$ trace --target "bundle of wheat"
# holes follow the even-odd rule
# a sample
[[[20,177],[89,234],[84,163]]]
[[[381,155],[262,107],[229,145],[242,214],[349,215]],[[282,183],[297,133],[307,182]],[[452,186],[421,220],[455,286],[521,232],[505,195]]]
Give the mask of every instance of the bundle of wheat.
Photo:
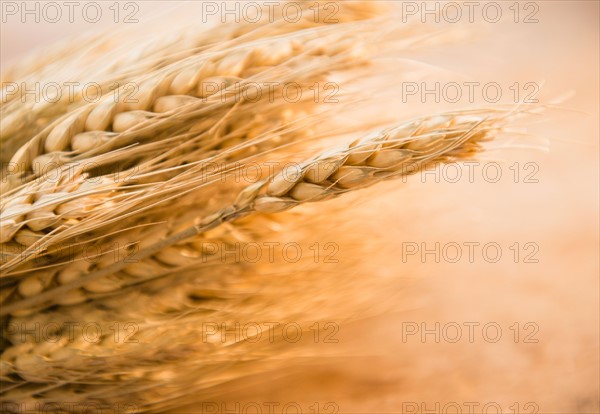
[[[308,209],[292,215],[284,211],[313,202],[329,200],[388,179],[406,176],[438,162],[452,162],[475,155],[514,113],[506,110],[467,110],[422,117],[374,132],[372,126],[386,123],[383,115],[352,134],[335,124],[336,111],[326,109],[311,93],[290,102],[288,84],[307,93],[315,83],[328,81],[332,72],[350,72],[369,62],[369,51],[385,45],[382,27],[395,28],[394,22],[378,16],[378,10],[366,2],[342,4],[335,25],[307,19],[295,24],[279,21],[220,25],[215,31],[183,30],[163,42],[135,45],[128,41],[111,50],[115,37],[98,37],[77,57],[63,49],[57,62],[23,65],[4,76],[7,81],[34,82],[56,77],[67,80],[93,79],[103,87],[115,82],[137,86],[135,100],[115,99],[127,95],[126,85],[104,94],[97,102],[85,103],[80,92],[71,99],[38,104],[29,100],[7,99],[2,107],[2,159],[11,159],[3,173],[0,231],[3,350],[0,360],[3,400],[37,408],[68,402],[108,407],[134,405],[138,412],[169,411],[204,398],[213,386],[282,364],[297,351],[282,348],[282,341],[257,340],[250,348],[242,338],[222,341],[203,341],[202,323],[222,324],[300,318],[330,295],[358,289],[362,281],[350,276],[325,278],[305,272],[302,277],[276,280],[261,268],[265,261],[222,260],[210,243],[228,246],[269,240],[282,234],[288,220],[305,221]],[[22,334],[19,326],[43,326],[56,340]],[[348,317],[349,307],[321,306],[320,312],[338,320]],[[423,29],[405,25],[400,31],[409,39],[417,38]],[[253,180],[236,178],[251,167],[257,171]],[[92,341],[86,340],[90,323],[101,332]],[[260,330],[281,339],[282,329],[269,327]],[[99,246],[109,246],[90,260],[89,250]],[[281,273],[294,272],[279,262]],[[90,68],[90,61],[110,62]],[[70,71],[56,72],[68,63]]]

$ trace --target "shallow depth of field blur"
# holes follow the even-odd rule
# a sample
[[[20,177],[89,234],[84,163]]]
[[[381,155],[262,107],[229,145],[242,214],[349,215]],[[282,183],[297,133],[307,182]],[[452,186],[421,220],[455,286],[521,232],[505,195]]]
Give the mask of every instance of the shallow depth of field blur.
[[[458,40],[402,56],[422,63],[428,80],[498,82],[508,93],[510,84],[533,82],[542,87],[537,95],[540,105],[549,105],[544,113],[518,125],[506,148],[481,156],[500,165],[503,178],[495,182],[483,178],[481,166],[475,169],[472,181],[463,165],[461,180],[437,179],[435,174],[414,176],[404,184],[396,181],[386,182],[350,196],[356,229],[370,254],[365,258],[382,276],[395,278],[394,308],[385,314],[345,325],[338,333],[339,343],[323,348],[323,353],[344,348],[346,356],[317,366],[297,366],[280,376],[266,376],[235,386],[224,398],[236,402],[297,402],[306,409],[316,402],[325,413],[324,403],[333,402],[339,413],[439,412],[453,404],[468,412],[470,403],[478,413],[484,405],[501,407],[502,412],[536,413],[600,413],[599,398],[599,200],[599,3],[595,1],[538,1],[537,23],[517,23],[507,18],[495,24],[461,22],[447,26],[460,32]],[[3,69],[36,48],[101,26],[111,28],[110,18],[95,25],[82,21],[51,24],[10,18],[1,27],[1,62]],[[404,102],[387,94],[389,115],[401,118],[459,108],[457,103],[412,97]],[[139,25],[152,24],[143,17],[187,7],[185,2],[140,2]],[[485,259],[479,246],[470,262],[464,242],[501,245],[502,257],[495,263]],[[437,264],[433,254],[422,256],[421,248],[434,249],[438,242],[441,248],[462,245],[463,258],[454,263],[442,256]],[[453,342],[457,325],[462,329],[462,338]],[[439,342],[434,333],[421,336],[423,328],[440,333]],[[477,30],[477,36],[463,35],[462,30]],[[493,341],[496,326],[502,330],[499,340]],[[474,328],[473,340],[469,341],[469,322]],[[384,82],[394,82],[395,76],[388,75]],[[345,260],[343,247],[337,259]],[[417,254],[406,252],[417,245]],[[455,170],[445,171],[454,178]],[[401,79],[410,80],[410,72]]]

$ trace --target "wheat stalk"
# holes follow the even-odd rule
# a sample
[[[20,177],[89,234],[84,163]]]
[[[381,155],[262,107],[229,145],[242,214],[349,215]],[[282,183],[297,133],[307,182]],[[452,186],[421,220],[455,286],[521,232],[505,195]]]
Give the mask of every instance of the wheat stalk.
[[[324,5],[307,2],[296,2],[304,12],[300,21],[291,26],[281,17],[273,21],[265,18],[251,24],[247,22],[221,24],[208,30],[194,22],[186,27],[181,27],[179,34],[173,35],[170,27],[157,29],[158,36],[147,41],[145,33],[135,35],[135,30],[122,30],[111,37],[96,35],[80,41],[77,56],[71,53],[74,46],[71,41],[41,55],[35,54],[2,73],[2,88],[0,95],[2,122],[0,126],[0,141],[9,154],[60,116],[84,104],[83,89],[90,80],[103,91],[112,91],[116,85],[135,84],[136,77],[181,61],[188,57],[205,53],[223,51],[227,48],[257,39],[286,34],[330,24],[321,20],[309,18],[306,11],[309,7],[322,9]],[[378,13],[379,7],[349,4],[342,4],[335,23],[344,23],[369,19]],[[34,96],[24,93],[49,79],[61,86],[68,82],[77,84],[72,91],[63,86],[56,99],[51,96],[41,101]],[[266,10],[262,10],[261,16],[267,16]],[[275,6],[279,11],[285,4]],[[112,57],[116,55],[121,57],[116,60]]]
[[[104,165],[134,158],[144,155],[146,160],[159,157],[166,160],[160,165],[145,163],[133,165],[137,173],[145,173],[157,169],[162,172],[168,164],[174,166],[183,161],[179,156],[166,159],[166,148],[176,141],[180,152],[186,151],[185,163],[193,163],[206,157],[214,149],[236,148],[236,158],[267,151],[304,136],[302,128],[285,134],[287,141],[268,136],[281,124],[282,115],[289,114],[289,109],[284,104],[268,105],[260,102],[252,106],[252,111],[264,114],[260,119],[246,117],[240,113],[244,107],[231,102],[201,102],[199,97],[191,95],[156,96],[156,92],[176,83],[179,75],[188,80],[180,83],[188,93],[198,90],[197,84],[202,81],[202,69],[208,62],[203,58],[177,68],[173,82],[167,81],[163,72],[151,79],[144,106],[154,101],[153,108],[171,113],[157,122],[152,122],[160,113],[144,112],[141,117],[150,121],[139,123],[140,110],[118,113],[112,119],[106,111],[106,102],[113,109],[119,106],[109,99],[102,103],[82,108],[58,121],[58,125],[33,138],[13,156],[13,162],[19,165],[31,165],[33,177],[49,173],[45,167],[50,166],[60,171],[58,182],[49,182],[42,177],[31,183],[24,184],[5,194],[2,200],[2,218],[1,222],[3,250],[10,250],[10,244],[14,241],[29,248],[19,258],[5,259],[2,268],[6,270],[27,260],[29,251],[42,251],[76,234],[69,231],[75,229],[80,233],[90,230],[83,222],[89,222],[95,229],[97,220],[107,220],[101,211],[106,211],[105,205],[111,205],[113,217],[131,208],[131,200],[137,197],[137,204],[150,201],[142,195],[154,191],[132,186],[130,182],[114,182],[104,177],[88,181],[86,169],[68,163],[83,160],[89,165]],[[354,54],[349,56],[347,51],[361,49],[362,43],[327,46],[330,37],[319,38],[316,46],[307,45],[299,56],[300,60],[290,59],[296,75],[264,79],[293,80],[298,76],[314,80],[340,63],[346,62],[345,66],[363,62]],[[91,131],[72,135],[79,125],[88,122],[95,110],[104,114],[100,117],[111,131]],[[115,142],[127,143],[144,139],[145,131],[152,131],[152,139],[134,147],[122,149],[115,148]],[[114,132],[115,122],[120,123],[121,115],[134,131]],[[67,148],[81,153],[74,157],[65,151],[45,151],[40,145],[59,145],[51,150]],[[174,122],[191,128],[189,133],[172,136]],[[288,63],[279,55],[268,58],[280,68]],[[317,60],[304,64],[311,50],[318,53]],[[160,128],[168,130],[168,135],[161,139]],[[296,103],[294,114],[303,115]],[[180,187],[165,190],[170,192],[183,191]],[[162,198],[167,195],[164,191],[153,195]],[[225,128],[232,131],[225,135],[219,131]],[[333,40],[342,36],[333,30]],[[309,40],[316,36],[324,33],[311,33]],[[284,40],[284,44],[291,44],[295,41]],[[250,56],[255,52],[247,52],[244,56]],[[158,187],[166,187],[160,180]],[[339,52],[341,60],[334,58]],[[238,61],[235,56],[228,61]]]
[[[19,168],[22,174],[34,173],[36,177],[53,162],[59,166],[66,161],[66,152],[73,151],[81,158],[86,158],[90,152],[103,143],[112,142],[112,146],[104,145],[103,150],[129,144],[134,140],[144,138],[151,130],[151,136],[156,138],[162,129],[173,128],[173,119],[161,114],[177,111],[179,118],[183,115],[180,107],[189,106],[188,111],[198,111],[200,105],[206,110],[195,115],[205,117],[206,112],[213,112],[220,106],[230,106],[236,99],[229,99],[223,102],[220,94],[215,99],[206,101],[206,85],[228,84],[229,89],[240,88],[241,78],[247,78],[246,83],[288,82],[296,80],[279,76],[272,78],[269,68],[297,62],[316,73],[307,75],[301,66],[294,69],[308,80],[318,80],[318,76],[330,70],[336,62],[327,63],[326,58],[345,53],[348,49],[322,44],[311,47],[314,53],[322,54],[318,59],[323,60],[315,65],[307,59],[294,60],[298,55],[310,54],[311,44],[309,39],[324,35],[317,31],[310,31],[310,37],[304,36],[299,39],[308,43],[306,53],[295,39],[286,40],[280,53],[266,55],[265,46],[246,45],[238,49],[202,55],[178,62],[152,76],[146,76],[134,82],[140,87],[133,102],[121,102],[112,94],[108,94],[99,102],[86,105],[55,122],[20,148],[11,159],[11,163]],[[339,35],[332,38],[317,39],[325,43],[339,39]],[[249,75],[258,67],[264,76]],[[197,134],[204,131],[196,126]],[[347,47],[357,47],[349,43]],[[39,171],[32,170],[35,166]]]
[[[450,162],[473,155],[479,148],[480,142],[487,140],[500,127],[499,122],[505,119],[506,113],[463,111],[465,112],[443,114],[409,122],[355,141],[347,147],[327,152],[302,163],[292,172],[283,172],[247,187],[237,197],[234,204],[202,219],[200,223],[144,248],[135,255],[138,260],[143,260],[187,239],[204,233],[222,224],[256,212],[267,213],[277,213],[306,202],[319,201],[332,198],[353,190],[371,185],[388,178],[412,174],[431,163]],[[4,305],[2,315],[28,308],[35,309],[46,302],[46,306],[52,303],[51,299],[119,272],[125,267],[127,263],[117,262],[61,286],[42,292],[44,284],[36,281],[36,289],[24,298]],[[21,283],[30,284],[29,278]]]
[[[165,87],[165,82],[152,85],[147,94],[158,112],[169,112],[173,115],[153,123],[143,120],[158,118],[159,113],[142,112],[138,109],[116,114],[112,118],[112,112],[118,105],[109,98],[103,103],[77,111],[73,115],[69,115],[55,127],[31,140],[13,156],[13,164],[32,167],[34,177],[49,173],[47,166],[58,168],[72,160],[64,150],[69,149],[80,153],[78,158],[86,160],[86,165],[101,165],[145,154],[148,160],[165,152],[158,142],[160,128],[172,130],[175,122],[192,129],[191,135],[181,147],[196,145],[198,149],[187,153],[187,159],[193,162],[204,157],[206,153],[216,147],[226,148],[244,140],[251,140],[261,132],[256,127],[267,130],[281,118],[281,112],[286,110],[284,105],[271,105],[264,110],[254,109],[266,115],[259,122],[246,120],[243,116],[234,117],[230,129],[241,131],[230,138],[222,137],[214,139],[216,126],[224,127],[223,122],[226,117],[231,117],[230,110],[237,110],[232,99],[227,102],[204,102],[197,97],[180,95],[156,97],[155,91]],[[2,199],[2,243],[8,243],[14,238],[19,239],[19,230],[25,225],[34,232],[48,231],[52,228],[59,228],[74,219],[82,220],[110,201],[111,194],[118,188],[131,191],[131,187],[125,183],[108,183],[104,180],[95,180],[92,186],[83,169],[67,167],[59,172],[67,176],[67,182],[59,183],[39,181],[21,186]],[[121,142],[125,145],[144,136],[145,131],[152,131],[154,140],[146,145],[138,146],[130,151],[117,152],[116,142]],[[326,62],[311,76],[313,80],[332,66]],[[263,150],[277,141],[263,139],[261,145]],[[101,119],[102,125],[89,126],[90,119]],[[75,134],[84,123],[90,131]],[[198,90],[195,86],[200,80],[184,87]],[[191,76],[190,70],[178,73]],[[208,107],[207,110],[197,110],[199,106]],[[104,201],[98,196],[102,193],[106,194]],[[118,134],[132,128],[133,132]],[[181,105],[187,107],[186,111],[181,111]],[[201,72],[194,71],[196,77],[200,76]],[[290,79],[278,77],[281,82]],[[182,141],[176,134],[173,139]],[[252,124],[257,126],[253,129],[247,126]],[[123,199],[123,190],[118,198]],[[112,130],[100,132],[108,127]],[[184,119],[186,113],[192,114]],[[197,119],[203,119],[198,125]],[[37,194],[34,201],[32,194]]]

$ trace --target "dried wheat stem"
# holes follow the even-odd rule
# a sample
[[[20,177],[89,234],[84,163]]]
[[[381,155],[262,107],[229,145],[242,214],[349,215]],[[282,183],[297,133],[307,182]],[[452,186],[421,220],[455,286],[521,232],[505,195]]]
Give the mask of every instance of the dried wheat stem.
[[[322,154],[301,164],[291,173],[281,172],[267,180],[250,185],[239,194],[234,205],[223,209],[212,215],[204,218],[199,224],[157,242],[138,252],[137,259],[143,260],[173,245],[212,229],[222,224],[256,212],[274,213],[283,211],[305,202],[319,201],[338,196],[346,192],[372,185],[382,180],[415,173],[421,168],[433,162],[450,162],[473,155],[480,147],[478,143],[490,139],[507,113],[487,113],[479,111],[449,113],[408,122],[353,142],[349,146]],[[4,306],[0,313],[4,315],[23,309],[40,306],[56,295],[60,295],[106,276],[119,272],[127,264],[117,262],[64,285]]]
[[[341,41],[342,35],[334,30],[329,36],[315,29],[296,37],[276,39],[267,46],[264,40],[217,52],[205,53],[173,64],[150,75],[133,81],[140,88],[133,99],[127,99],[126,87],[120,88],[120,95],[126,98],[115,99],[114,93],[108,93],[98,102],[86,105],[59,119],[20,148],[11,159],[11,164],[18,167],[21,173],[39,175],[39,171],[45,171],[51,162],[66,161],[68,152],[73,151],[81,157],[101,144],[113,143],[111,147],[104,145],[105,149],[129,143],[133,139],[155,137],[157,128],[173,128],[174,122],[169,120],[168,114],[198,101],[211,109],[217,104],[230,105],[233,99],[220,103],[218,98],[206,102],[209,86],[211,95],[216,96],[219,90],[213,90],[212,86],[224,84],[229,88],[245,79],[262,83],[275,81],[284,82],[291,80],[280,76],[272,78],[270,69],[290,64],[297,65],[295,72],[313,79],[340,64],[334,61],[326,62],[329,58],[340,57],[347,63],[363,63],[357,57],[363,50],[363,43],[348,39]],[[311,65],[312,61],[307,55],[311,55],[322,64]],[[354,49],[355,55],[348,55]],[[303,59],[293,59],[302,55]]]
[[[83,91],[90,79],[105,92],[114,90],[115,85],[130,84],[142,74],[158,70],[192,56],[208,53],[222,51],[245,42],[310,30],[315,28],[332,25],[327,22],[309,18],[308,13],[304,13],[301,21],[291,26],[281,18],[271,21],[267,19],[251,23],[228,23],[207,29],[194,23],[180,30],[182,34],[175,36],[169,34],[146,41],[134,30],[124,30],[120,33],[112,33],[113,37],[97,36],[81,40],[77,54],[70,54],[73,44],[61,45],[50,53],[46,49],[44,55],[37,54],[2,73],[2,83],[0,113],[2,120],[0,127],[0,139],[4,148],[11,152],[60,116],[84,104]],[[371,19],[382,12],[366,1],[354,4],[342,4],[333,26],[351,22]],[[30,94],[23,95],[24,90],[31,90],[50,79],[58,85],[76,82],[73,90],[63,87],[57,100],[50,97],[42,100]],[[306,2],[297,3],[303,10],[316,7]],[[113,59],[115,55],[121,56],[118,60]],[[262,16],[268,15],[264,9]],[[278,8],[285,7],[281,3]]]

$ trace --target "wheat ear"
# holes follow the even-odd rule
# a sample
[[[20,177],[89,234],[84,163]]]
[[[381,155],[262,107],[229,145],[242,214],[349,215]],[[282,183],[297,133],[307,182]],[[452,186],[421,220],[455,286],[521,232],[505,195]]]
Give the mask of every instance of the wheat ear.
[[[281,172],[269,179],[252,184],[239,193],[234,204],[202,219],[200,223],[156,243],[138,252],[136,259],[143,260],[173,245],[210,230],[220,225],[257,212],[272,213],[284,211],[306,202],[319,201],[339,196],[344,193],[369,186],[386,179],[413,174],[431,163],[451,162],[474,155],[481,148],[480,143],[491,138],[507,115],[506,111],[464,111],[448,113],[409,122],[357,140],[346,147],[327,152],[298,165],[292,173]],[[60,295],[98,279],[118,272],[127,264],[119,262],[93,272],[74,281],[33,296],[5,305],[1,311],[2,315],[30,307],[38,307],[51,299],[55,295]]]
[[[2,73],[2,88],[0,92],[0,113],[2,120],[0,127],[0,141],[5,149],[1,161],[6,162],[4,155],[14,151],[61,116],[85,104],[83,93],[90,80],[103,91],[112,91],[116,86],[134,83],[142,74],[157,70],[196,55],[222,51],[226,49],[249,41],[282,35],[318,27],[371,19],[382,13],[381,8],[365,2],[342,4],[334,22],[309,18],[308,8],[323,10],[324,5],[310,2],[295,2],[304,12],[301,20],[292,26],[280,17],[272,21],[266,18],[256,22],[226,23],[209,29],[194,22],[186,27],[184,21],[176,37],[171,34],[171,27],[167,27],[163,36],[156,36],[146,41],[146,33],[141,34],[132,29],[113,32],[111,37],[100,35],[91,36],[80,40],[77,54],[71,53],[75,45],[70,42],[27,58]],[[50,96],[41,101],[30,94],[24,94],[24,90],[34,90],[35,84],[41,84],[49,79],[61,86],[68,82],[77,84],[72,90],[63,86],[56,97]],[[285,3],[277,4],[276,9],[285,8]],[[164,32],[165,28],[157,27],[158,34]],[[260,16],[268,16],[267,10],[263,10]],[[279,47],[272,47],[276,54]],[[121,56],[118,60],[113,59],[115,55]]]

